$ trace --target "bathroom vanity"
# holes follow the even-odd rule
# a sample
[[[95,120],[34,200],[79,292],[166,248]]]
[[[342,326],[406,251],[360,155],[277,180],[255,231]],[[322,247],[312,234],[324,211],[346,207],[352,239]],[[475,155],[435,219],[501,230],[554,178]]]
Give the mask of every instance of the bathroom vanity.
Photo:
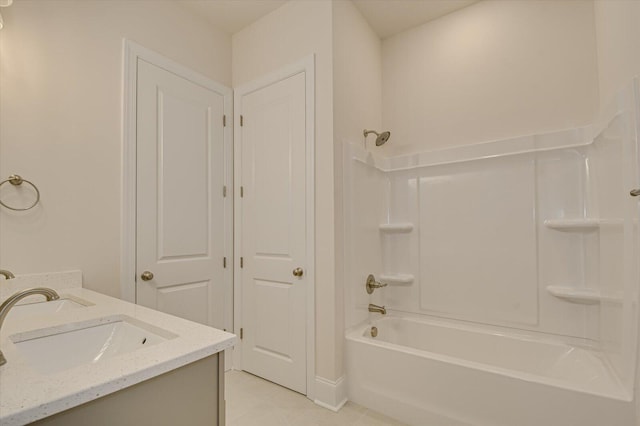
[[[224,425],[224,370],[221,363],[224,357],[216,354],[131,386],[30,424],[41,426],[73,426],[96,425],[100,426],[123,425]]]
[[[224,349],[231,347],[236,337],[232,334],[100,294],[83,288],[62,288],[57,285],[61,301],[43,302],[44,298],[31,298],[26,305],[16,305],[8,315],[0,332],[0,346],[8,362],[0,368],[0,425],[9,426],[28,424],[73,426],[78,425],[152,424],[157,425],[224,425]],[[3,288],[0,300],[6,298],[7,288]]]

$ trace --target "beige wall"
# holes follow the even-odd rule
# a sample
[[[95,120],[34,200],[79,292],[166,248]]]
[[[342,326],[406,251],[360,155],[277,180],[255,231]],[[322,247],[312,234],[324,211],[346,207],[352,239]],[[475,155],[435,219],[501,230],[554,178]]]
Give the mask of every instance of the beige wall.
[[[335,308],[337,319],[335,325],[335,336],[338,356],[343,352],[345,285],[344,221],[343,190],[343,143],[363,143],[363,129],[380,129],[382,118],[382,102],[381,41],[358,10],[351,1],[339,0],[333,3],[333,88],[334,104],[333,108],[334,132],[334,174],[336,263]],[[336,372],[343,372],[342,357],[337,360]],[[374,137],[370,136],[368,146],[374,147]],[[364,294],[364,285],[360,288]]]
[[[37,184],[42,194],[41,204],[26,213],[15,213],[0,208],[0,267],[19,273],[80,269],[84,272],[85,287],[118,297],[120,282],[121,150],[122,38],[127,38],[159,52],[223,84],[231,84],[231,37],[214,29],[199,17],[190,14],[172,2],[128,1],[37,1],[21,0],[2,10],[6,27],[0,32],[0,178],[16,172]]]
[[[591,1],[503,1],[485,0],[383,41],[383,126],[392,132],[392,139],[381,150],[387,155],[399,154],[481,142],[584,125],[591,122],[597,109],[598,84],[593,5]]]
[[[600,0],[594,2],[599,75],[600,101],[601,108],[605,108],[610,103],[617,92],[635,76],[640,74],[640,1],[632,0]]]
[[[263,76],[315,53],[316,99],[315,197],[316,205],[315,247],[316,323],[316,375],[332,380],[338,377],[338,365],[342,357],[338,352],[336,331],[339,316],[336,310],[334,216],[334,175],[332,61],[332,36],[331,32],[332,6],[330,1],[291,1],[232,36],[232,71],[234,88]]]

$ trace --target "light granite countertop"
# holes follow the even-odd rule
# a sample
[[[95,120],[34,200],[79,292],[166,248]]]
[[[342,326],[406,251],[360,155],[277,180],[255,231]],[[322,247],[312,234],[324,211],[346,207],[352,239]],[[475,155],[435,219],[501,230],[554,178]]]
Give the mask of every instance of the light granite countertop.
[[[0,346],[8,362],[0,368],[0,423],[4,426],[23,425],[82,404],[133,385],[227,349],[235,344],[235,335],[94,292],[76,287],[57,290],[61,297],[79,301],[90,306],[48,314],[43,314],[12,320],[10,311],[0,332]],[[176,336],[155,345],[139,349],[91,364],[81,365],[55,373],[42,374],[31,368],[18,350],[11,337],[41,329],[67,330],[70,324],[92,322],[102,317],[125,316],[162,329]]]

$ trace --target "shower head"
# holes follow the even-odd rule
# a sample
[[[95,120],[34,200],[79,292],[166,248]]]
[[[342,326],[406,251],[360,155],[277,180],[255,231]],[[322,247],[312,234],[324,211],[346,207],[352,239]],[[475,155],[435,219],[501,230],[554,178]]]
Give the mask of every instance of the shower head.
[[[363,133],[365,137],[366,138],[370,133],[374,133],[377,137],[375,142],[376,146],[380,146],[387,142],[388,141],[390,137],[390,133],[389,131],[385,131],[381,133],[379,133],[373,130],[367,130],[365,129]]]

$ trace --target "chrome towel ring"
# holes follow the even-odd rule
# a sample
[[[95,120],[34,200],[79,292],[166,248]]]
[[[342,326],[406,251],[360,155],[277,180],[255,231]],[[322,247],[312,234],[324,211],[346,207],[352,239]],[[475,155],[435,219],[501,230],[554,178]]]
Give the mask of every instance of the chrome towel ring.
[[[0,200],[0,205],[1,205],[11,210],[16,211],[24,211],[28,210],[32,208],[39,202],[40,198],[40,193],[37,187],[31,182],[27,180],[16,174],[14,174],[9,176],[6,180],[0,182],[0,187],[7,182],[14,186],[18,186],[24,183],[28,184],[35,190],[36,194],[36,199],[33,204],[25,208],[18,208],[10,206],[6,204]]]

